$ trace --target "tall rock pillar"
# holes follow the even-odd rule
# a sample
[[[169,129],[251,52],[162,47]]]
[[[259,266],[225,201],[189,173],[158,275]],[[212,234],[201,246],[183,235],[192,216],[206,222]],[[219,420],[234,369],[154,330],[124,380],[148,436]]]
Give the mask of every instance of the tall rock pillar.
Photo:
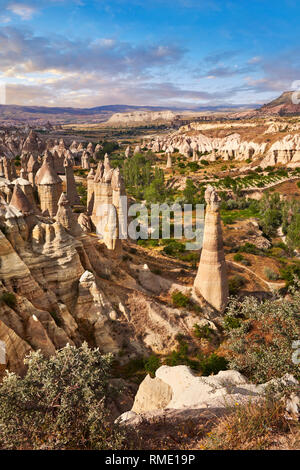
[[[39,170],[36,175],[36,183],[38,187],[38,191],[39,195],[41,210],[43,214],[53,217],[56,215],[58,207],[58,202],[62,192],[62,182],[53,167],[49,156],[45,155],[44,159],[43,164]]]
[[[220,199],[215,190],[212,186],[208,186],[205,193],[205,200],[207,205],[206,210],[203,245],[197,275],[194,282],[194,288],[196,293],[204,298],[213,308],[219,312],[223,312],[226,306],[228,299],[228,284],[226,264],[223,246],[223,241],[220,214],[219,209],[220,203]]]
[[[66,188],[67,198],[71,206],[80,203],[80,199],[77,193],[77,192],[74,174],[72,158],[68,157],[65,157],[64,161],[64,165],[66,180]]]

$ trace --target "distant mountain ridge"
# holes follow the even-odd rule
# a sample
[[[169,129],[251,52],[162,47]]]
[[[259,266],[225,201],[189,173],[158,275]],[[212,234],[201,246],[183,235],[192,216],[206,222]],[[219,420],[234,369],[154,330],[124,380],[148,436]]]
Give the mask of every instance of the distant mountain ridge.
[[[183,107],[162,106],[134,105],[121,104],[96,106],[91,108],[86,108],[35,106],[13,105],[0,105],[0,122],[5,125],[22,125],[26,122],[37,125],[44,125],[48,122],[52,124],[85,123],[95,123],[107,121],[115,114],[141,112],[164,112],[169,111],[179,114],[185,111],[195,112],[222,113],[232,112],[232,119],[238,119],[243,117],[270,116],[300,115],[300,105],[292,103],[292,91],[286,91],[277,98],[268,103],[261,106],[255,105],[233,105],[199,106],[191,108]]]
[[[292,97],[293,91],[285,91],[277,98],[268,103],[263,105],[260,109],[257,110],[259,113],[271,115],[287,116],[300,115],[300,104],[293,104]]]
[[[115,105],[105,105],[88,108],[58,107],[13,105],[0,105],[0,121],[7,123],[22,123],[26,122],[38,124],[44,124],[48,121],[53,124],[62,124],[84,122],[91,123],[107,121],[113,114],[120,113],[131,113],[136,111],[143,112],[156,112],[171,111],[175,113],[182,113],[183,111],[202,112],[225,112],[246,108],[247,105],[236,105],[230,106],[226,105],[218,106],[201,106],[191,109],[185,107],[181,108],[169,106],[164,107],[160,106],[144,106],[117,104]],[[254,108],[254,106],[247,106],[249,108]]]

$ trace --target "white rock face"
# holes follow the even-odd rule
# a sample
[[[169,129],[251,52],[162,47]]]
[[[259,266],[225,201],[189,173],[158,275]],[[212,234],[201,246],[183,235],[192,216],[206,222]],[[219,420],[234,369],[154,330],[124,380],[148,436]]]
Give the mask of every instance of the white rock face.
[[[280,382],[283,386],[293,385],[299,386],[299,384],[293,376],[287,374],[280,379],[273,380],[265,384],[258,385],[250,384],[244,376],[237,371],[233,370],[220,371],[218,374],[207,377],[200,376],[195,376],[189,367],[183,365],[173,367],[167,366],[161,366],[156,372],[156,377],[153,379],[148,375],[140,385],[131,412],[137,413],[128,415],[124,414],[121,417],[124,423],[127,421],[131,423],[132,419],[138,414],[144,414],[149,415],[149,412],[156,413],[160,410],[161,413],[167,413],[176,410],[187,411],[201,409],[224,409],[230,406],[261,400],[265,390],[268,385]],[[293,395],[287,405],[287,411],[296,414],[299,408],[299,399],[298,395]]]
[[[175,118],[176,114],[171,111],[157,111],[153,112],[141,111],[137,111],[129,113],[115,113],[108,119],[107,124],[124,124],[128,125],[132,123],[163,121],[171,121]]]
[[[147,377],[144,379],[139,388],[139,392],[137,394],[131,411],[136,413],[140,413],[145,411],[158,409],[162,409],[166,407],[172,398],[172,388],[165,382],[157,377],[152,379],[148,374]]]
[[[186,366],[177,366],[173,367],[163,366],[156,371],[156,376],[171,387],[172,391],[172,398],[166,407],[175,409],[186,408],[198,408],[216,406],[226,407],[226,399],[230,401],[240,401],[241,395],[246,395],[250,396],[259,394],[260,388],[248,384],[244,376],[236,371],[220,371],[217,375],[208,377],[200,377],[194,376],[191,370]]]
[[[195,151],[202,153],[208,152],[205,158],[210,161],[214,161],[218,158],[226,160],[232,159],[241,160],[245,160],[249,158],[257,157],[264,154],[266,147],[266,143],[260,144],[250,141],[242,141],[240,134],[236,133],[231,134],[223,138],[212,138],[200,133],[193,135],[188,135],[183,127],[168,136],[158,137],[148,142],[147,147],[154,152],[157,152],[161,149],[168,149],[169,152],[177,148],[181,154],[187,157],[193,157],[193,161],[195,161]]]

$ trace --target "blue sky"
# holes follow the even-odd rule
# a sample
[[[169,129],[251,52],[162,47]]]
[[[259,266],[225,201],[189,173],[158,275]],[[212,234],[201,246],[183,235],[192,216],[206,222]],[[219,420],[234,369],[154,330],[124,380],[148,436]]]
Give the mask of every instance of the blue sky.
[[[7,84],[7,103],[34,105],[88,107],[109,104],[124,104],[193,107],[202,106],[264,103],[277,96],[283,91],[291,89],[293,81],[300,80],[300,30],[298,25],[300,14],[300,2],[296,0],[230,0],[45,0],[0,0],[0,80]]]

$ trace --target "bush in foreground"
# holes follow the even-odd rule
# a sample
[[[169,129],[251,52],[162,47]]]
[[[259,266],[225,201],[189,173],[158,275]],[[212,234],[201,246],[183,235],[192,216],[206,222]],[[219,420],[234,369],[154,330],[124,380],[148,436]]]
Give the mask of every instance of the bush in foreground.
[[[124,437],[116,426],[109,421],[106,400],[108,396],[108,376],[112,360],[110,355],[102,356],[98,349],[89,349],[86,343],[79,348],[68,345],[49,358],[43,357],[40,351],[31,353],[25,360],[27,367],[26,375],[22,378],[13,373],[8,373],[4,378],[0,388],[0,448],[7,449],[115,449],[122,448]]]
[[[283,402],[267,400],[260,403],[249,403],[245,405],[239,405],[235,406],[233,412],[221,419],[217,426],[212,431],[208,433],[207,438],[202,441],[200,445],[200,449],[211,450],[259,450],[268,449],[274,442],[277,435],[283,435],[290,430],[290,428],[284,416],[285,411]]]
[[[300,293],[298,280],[297,286],[291,289],[289,297],[279,297],[268,300],[260,301],[253,297],[247,297],[243,301],[233,300],[228,307],[225,319],[225,327],[227,326],[226,318],[230,318],[231,326],[227,334],[228,355],[230,359],[229,368],[238,370],[245,375],[252,381],[258,383],[263,383],[277,377],[281,377],[287,373],[293,374],[299,380],[299,366],[293,362],[293,342],[299,339],[300,315]],[[239,323],[232,325],[233,318],[237,318]]]

